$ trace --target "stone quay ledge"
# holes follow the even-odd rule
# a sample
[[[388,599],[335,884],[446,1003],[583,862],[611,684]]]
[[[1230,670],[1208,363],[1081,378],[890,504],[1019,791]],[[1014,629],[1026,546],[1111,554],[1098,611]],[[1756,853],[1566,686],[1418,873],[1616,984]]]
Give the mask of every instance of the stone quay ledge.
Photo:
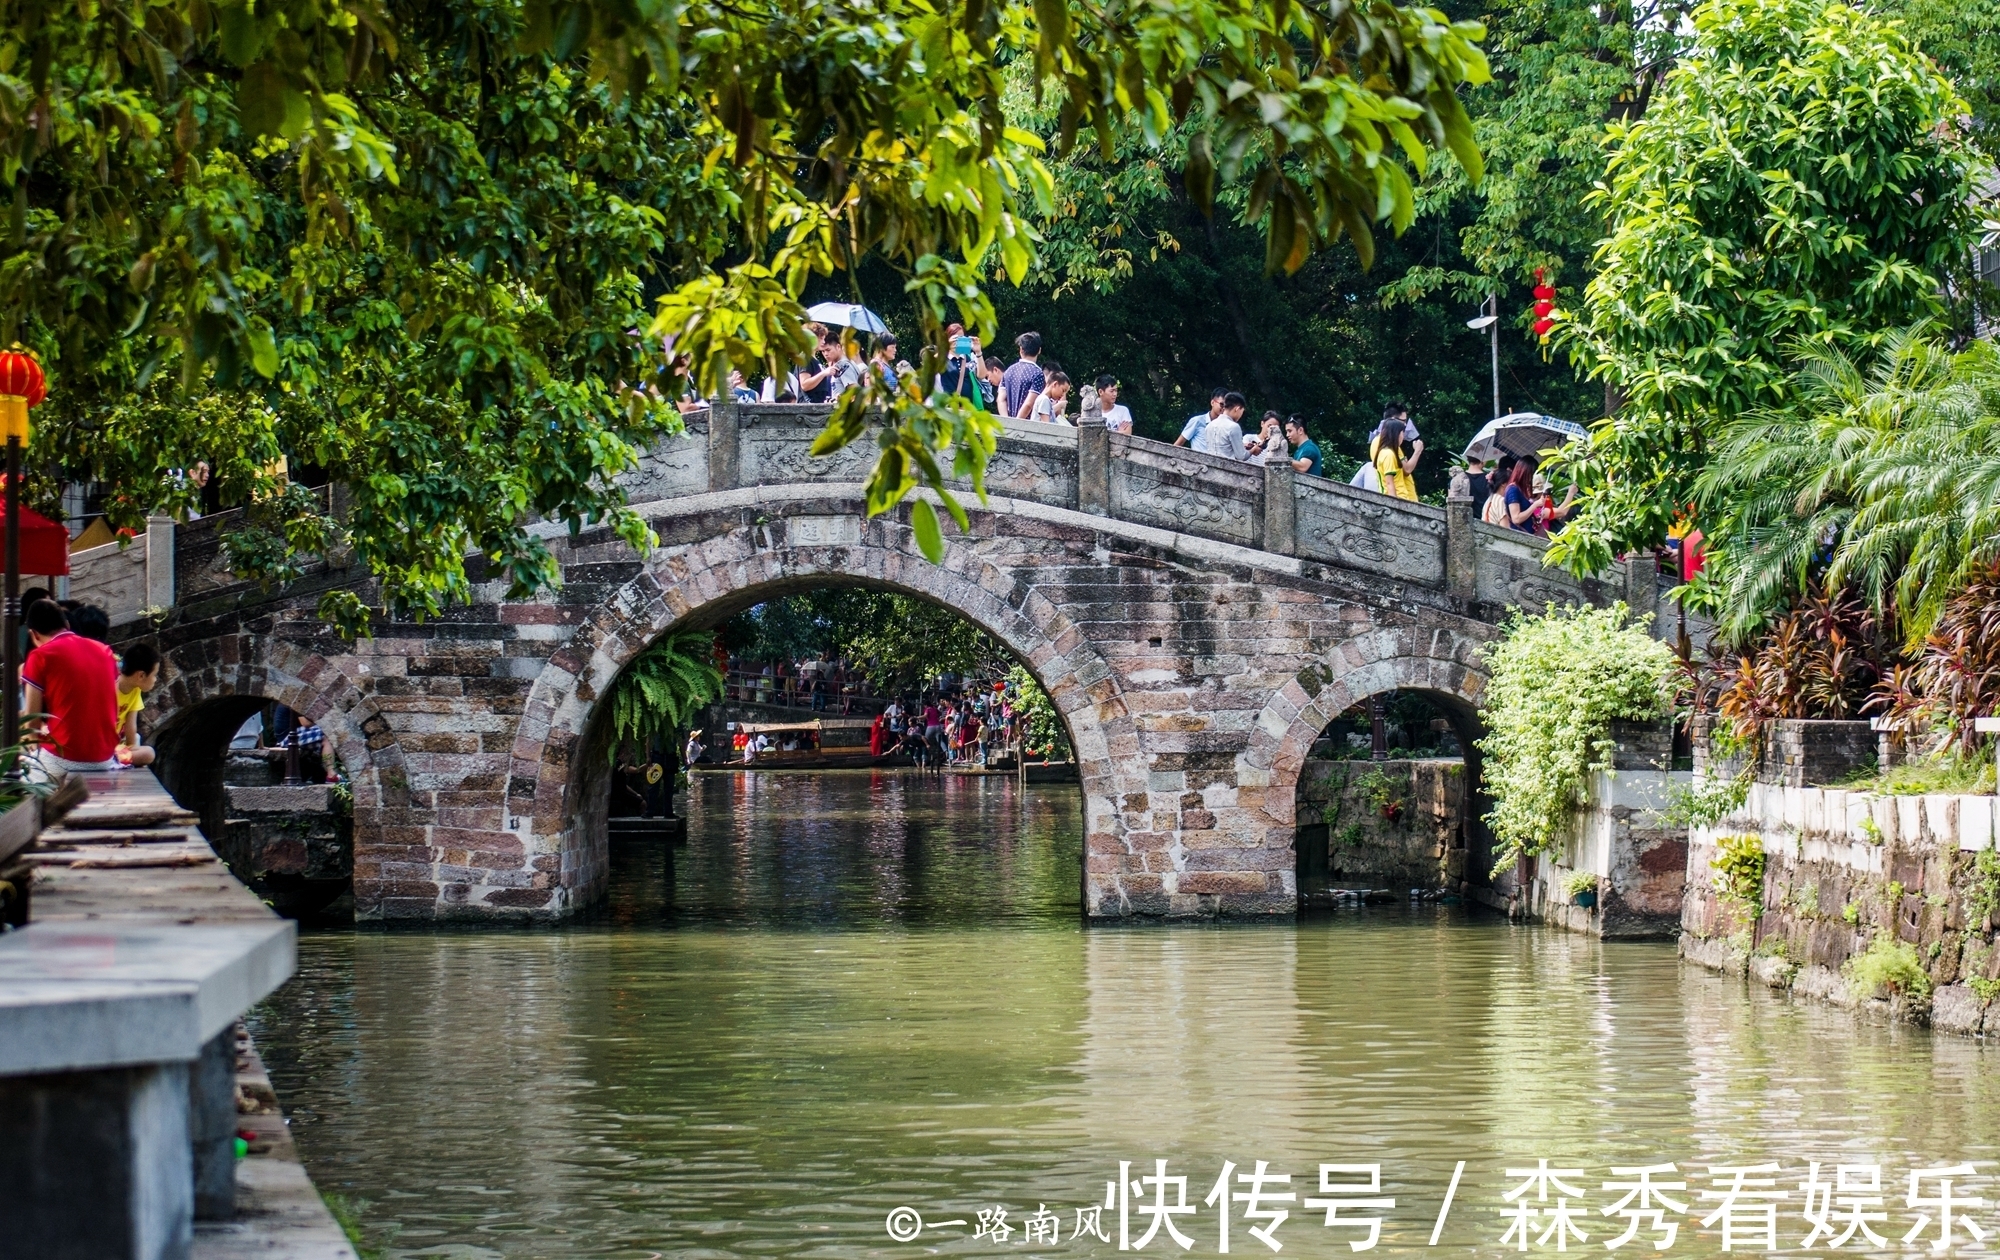
[[[13,1187],[0,1259],[225,1260],[251,1255],[289,1260],[354,1260],[354,1251],[299,1164],[261,1064],[239,1028],[239,1016],[293,975],[297,932],[230,874],[199,831],[146,769],[83,776],[91,798],[38,836],[24,856],[33,869],[28,925],[0,937],[0,1180]]]

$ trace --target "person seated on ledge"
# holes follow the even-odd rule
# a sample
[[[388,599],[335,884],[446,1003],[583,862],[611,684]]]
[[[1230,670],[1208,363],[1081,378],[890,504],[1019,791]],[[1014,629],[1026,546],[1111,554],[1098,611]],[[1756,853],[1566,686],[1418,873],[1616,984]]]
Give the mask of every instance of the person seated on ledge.
[[[117,686],[117,724],[119,744],[115,754],[120,763],[135,766],[151,765],[155,758],[155,750],[143,744],[136,725],[137,714],[144,708],[144,695],[157,685],[161,669],[161,656],[151,644],[139,643],[128,648],[121,663]]]
[[[64,612],[54,600],[40,600],[28,610],[28,629],[34,646],[21,671],[24,688],[23,714],[29,725],[29,737],[43,745],[39,760],[50,773],[115,770],[120,766],[114,755],[118,746],[117,699],[118,663],[110,647],[69,630]]]

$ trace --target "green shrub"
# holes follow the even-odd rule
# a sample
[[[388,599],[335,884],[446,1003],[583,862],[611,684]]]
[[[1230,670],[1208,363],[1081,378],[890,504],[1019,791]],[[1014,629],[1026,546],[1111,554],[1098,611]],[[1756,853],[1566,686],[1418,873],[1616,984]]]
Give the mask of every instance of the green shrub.
[[[702,709],[724,693],[724,676],[714,659],[715,634],[704,631],[677,631],[657,639],[629,662],[611,684],[604,701],[610,719],[606,729],[608,754],[614,760],[621,745],[629,741],[637,743],[643,758],[658,738],[670,739]]]
[[[1715,888],[1719,898],[1739,909],[1745,918],[1754,919],[1762,910],[1763,882],[1767,859],[1760,838],[1752,833],[1719,837],[1717,841],[1717,855],[1709,864],[1716,873]]]
[[[1353,787],[1368,804],[1369,808],[1388,821],[1400,822],[1407,803],[1402,794],[1403,789],[1409,785],[1407,780],[1389,775],[1379,768],[1372,768],[1353,781]]]
[[[1895,939],[1887,933],[1877,933],[1865,951],[1848,960],[1843,972],[1855,997],[1863,1000],[1887,994],[1926,998],[1931,990],[1931,981],[1914,946]]]
[[[1071,754],[1067,728],[1052,700],[1028,670],[1018,665],[1010,669],[1007,680],[1017,695],[1016,710],[1022,714],[1024,752],[1050,760],[1068,760]]]
[[[1695,786],[1674,785],[1669,790],[1666,807],[1660,812],[1660,821],[1670,827],[1711,827],[1729,816],[1745,803],[1754,780],[1754,772],[1747,768],[1732,779]]]
[[[1967,980],[1967,985],[1983,1004],[1991,1004],[2000,994],[2000,979],[1976,977]]]
[[[1964,754],[1954,744],[1935,755],[1895,766],[1878,774],[1858,777],[1847,785],[1853,789],[1888,795],[1960,794],[1991,794],[1995,789],[1995,764],[1992,756],[1982,753]]]
[[[1973,867],[1973,886],[1966,895],[1965,906],[1967,923],[1974,928],[1995,915],[2000,909],[2000,853],[1991,848],[1980,851],[1975,857]]]
[[[1484,652],[1490,678],[1481,712],[1488,734],[1478,743],[1486,758],[1486,782],[1496,805],[1487,818],[1497,841],[1495,873],[1523,855],[1555,852],[1564,844],[1574,812],[1586,802],[1591,774],[1611,767],[1614,748],[1608,729],[1613,719],[1652,720],[1667,716],[1677,659],[1668,647],[1650,637],[1622,603],[1607,609],[1550,609],[1542,615],[1513,614],[1503,628],[1503,637]]]

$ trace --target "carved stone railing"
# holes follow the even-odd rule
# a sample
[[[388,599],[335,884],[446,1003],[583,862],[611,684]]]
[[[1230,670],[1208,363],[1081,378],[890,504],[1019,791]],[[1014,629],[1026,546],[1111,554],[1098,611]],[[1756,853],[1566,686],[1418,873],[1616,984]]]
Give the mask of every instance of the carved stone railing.
[[[1540,538],[1476,522],[1468,499],[1454,499],[1444,508],[1406,501],[1275,466],[1244,463],[1086,424],[1076,428],[1007,420],[986,470],[988,494],[1337,567],[1491,607],[1607,602],[1622,597],[1639,612],[1656,611],[1657,596],[1650,558],[1622,567],[1615,581],[1580,580],[1542,563],[1548,544]],[[879,451],[869,435],[826,457],[810,451],[831,410],[823,405],[719,403],[685,417],[685,433],[660,440],[620,482],[629,502],[665,516],[675,501],[701,494],[762,486],[849,485],[865,481]],[[182,602],[238,585],[223,559],[222,536],[241,515],[234,511],[182,524],[174,533],[174,586]]]
[[[1538,608],[1547,603],[1606,603],[1622,597],[1639,612],[1656,611],[1657,598],[1650,557],[1622,567],[1613,581],[1580,579],[1544,565],[1545,540],[1476,522],[1466,499],[1442,507],[1410,502],[1276,467],[1239,462],[1086,424],[1078,428],[1008,420],[988,464],[987,493],[1350,569],[1489,605]],[[826,406],[720,403],[687,417],[687,433],[661,441],[622,484],[634,504],[670,501],[685,495],[757,486],[860,482],[866,478],[878,451],[866,436],[828,457],[812,458],[809,449],[830,412]]]

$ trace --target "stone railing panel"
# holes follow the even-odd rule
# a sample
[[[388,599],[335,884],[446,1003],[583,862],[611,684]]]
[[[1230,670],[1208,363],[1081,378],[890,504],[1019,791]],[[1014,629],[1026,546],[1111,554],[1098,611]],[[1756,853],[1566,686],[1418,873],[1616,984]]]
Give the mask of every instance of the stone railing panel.
[[[114,626],[141,619],[149,609],[169,607],[175,600],[174,548],[176,527],[170,518],[151,517],[145,535],[71,553],[68,597],[106,609]]]
[[[183,601],[236,585],[240,582],[228,568],[222,546],[222,534],[241,520],[241,510],[233,510],[182,523],[177,527],[174,560],[174,576],[177,599]]]
[[[1445,519],[1442,510],[1308,476],[1295,481],[1297,547],[1299,556],[1379,573],[1429,585],[1442,585],[1444,579]]]
[[[880,451],[867,436],[826,457],[814,457],[810,452],[830,413],[827,407],[796,404],[744,404],[737,407],[740,450],[739,478],[742,485],[864,481]]]
[[[686,431],[680,435],[662,438],[641,456],[638,469],[621,477],[619,483],[626,493],[628,501],[635,504],[653,502],[706,492],[709,488],[708,455],[708,412],[702,411],[684,416]]]
[[[1111,515],[1117,519],[1250,546],[1260,545],[1263,468],[1123,434],[1110,434],[1111,480]]]
[[[1561,606],[1581,603],[1606,607],[1623,595],[1615,583],[1594,579],[1578,580],[1563,570],[1546,566],[1543,561],[1549,544],[1544,539],[1476,521],[1473,526],[1477,550],[1477,598],[1483,602],[1538,612],[1551,603]],[[1613,571],[1622,582],[1622,575],[1615,567]]]
[[[988,462],[985,481],[988,494],[1067,508],[1074,507],[1077,494],[1077,431],[1072,428],[1031,422],[1009,421]],[[970,479],[954,479],[953,485],[970,489]]]

